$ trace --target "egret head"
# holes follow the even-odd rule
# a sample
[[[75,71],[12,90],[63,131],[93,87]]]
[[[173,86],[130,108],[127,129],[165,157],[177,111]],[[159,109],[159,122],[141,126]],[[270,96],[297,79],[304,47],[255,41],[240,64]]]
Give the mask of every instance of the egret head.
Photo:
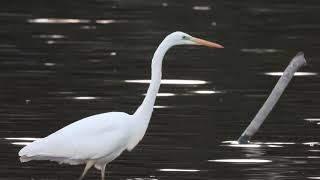
[[[219,44],[212,42],[204,40],[199,38],[193,37],[183,32],[177,31],[178,32],[174,32],[168,35],[166,38],[167,39],[174,45],[199,45],[206,46],[214,48],[223,48],[223,46]]]

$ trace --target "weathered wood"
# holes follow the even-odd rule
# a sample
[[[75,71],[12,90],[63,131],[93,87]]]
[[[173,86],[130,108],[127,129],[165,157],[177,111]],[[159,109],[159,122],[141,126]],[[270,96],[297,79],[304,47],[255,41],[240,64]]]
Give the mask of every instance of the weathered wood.
[[[242,134],[239,138],[238,141],[239,144],[244,144],[249,143],[252,137],[258,130],[279,99],[297,70],[302,66],[306,65],[307,64],[303,52],[299,52],[291,61],[290,63],[285,70],[283,74],[279,80],[266,101],[256,115],[249,125]]]

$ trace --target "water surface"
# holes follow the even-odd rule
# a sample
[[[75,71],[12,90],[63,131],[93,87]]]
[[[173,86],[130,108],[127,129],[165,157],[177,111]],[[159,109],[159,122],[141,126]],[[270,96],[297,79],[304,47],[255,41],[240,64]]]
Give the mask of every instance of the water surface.
[[[130,153],[125,153],[107,167],[107,179],[145,180],[186,179],[252,180],[263,179],[320,179],[319,166],[320,150],[319,123],[320,114],[319,110],[320,98],[319,59],[320,3],[314,0],[300,1],[231,1],[178,1],[116,0],[76,1],[24,1],[10,0],[2,3],[0,10],[0,139],[0,178],[13,180],[26,179],[44,180],[49,179],[77,179],[84,166],[69,166],[45,161],[20,164],[17,153],[23,145],[37,138],[41,138],[72,122],[90,115],[110,111],[121,111],[133,113],[141,102],[147,89],[150,76],[150,61],[154,51],[163,38],[171,32],[178,30],[223,44],[226,48],[217,50],[200,47],[183,46],[174,48],[167,53],[163,67],[163,81],[149,128],[143,141]],[[293,79],[279,102],[249,146],[238,146],[229,141],[236,140],[263,103],[289,61],[299,51],[304,51],[309,65],[301,70],[300,74]],[[100,179],[100,172],[92,169],[85,179]]]

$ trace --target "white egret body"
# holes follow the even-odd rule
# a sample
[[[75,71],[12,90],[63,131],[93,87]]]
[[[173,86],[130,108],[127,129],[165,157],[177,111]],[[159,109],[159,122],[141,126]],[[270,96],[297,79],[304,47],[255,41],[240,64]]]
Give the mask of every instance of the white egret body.
[[[87,164],[80,178],[81,179],[94,164],[96,168],[101,170],[101,176],[103,180],[105,175],[105,169],[106,165],[117,157],[125,150],[131,151],[139,142],[143,138],[149,123],[152,113],[156,97],[160,86],[161,78],[162,61],[165,54],[170,47],[177,45],[187,44],[192,45],[203,45],[216,48],[223,48],[221,45],[193,37],[183,32],[174,32],[167,36],[158,47],[152,59],[152,75],[150,84],[146,95],[142,103],[133,115],[131,115],[121,112],[112,112],[95,115],[77,121],[59,130],[44,138],[37,140],[21,149],[19,153],[20,161],[24,162],[32,160],[47,160],[74,165],[79,164]]]

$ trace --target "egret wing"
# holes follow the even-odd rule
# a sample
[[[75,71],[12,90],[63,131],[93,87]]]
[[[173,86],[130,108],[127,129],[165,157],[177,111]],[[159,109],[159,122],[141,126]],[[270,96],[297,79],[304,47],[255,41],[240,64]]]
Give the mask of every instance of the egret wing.
[[[127,120],[129,115],[122,113],[117,113],[108,113],[91,116],[78,121],[69,125],[46,137],[38,140],[21,149],[19,155],[32,159],[39,160],[45,159],[63,162],[67,159],[80,161],[90,159],[99,159],[126,145],[128,137],[127,129]]]

